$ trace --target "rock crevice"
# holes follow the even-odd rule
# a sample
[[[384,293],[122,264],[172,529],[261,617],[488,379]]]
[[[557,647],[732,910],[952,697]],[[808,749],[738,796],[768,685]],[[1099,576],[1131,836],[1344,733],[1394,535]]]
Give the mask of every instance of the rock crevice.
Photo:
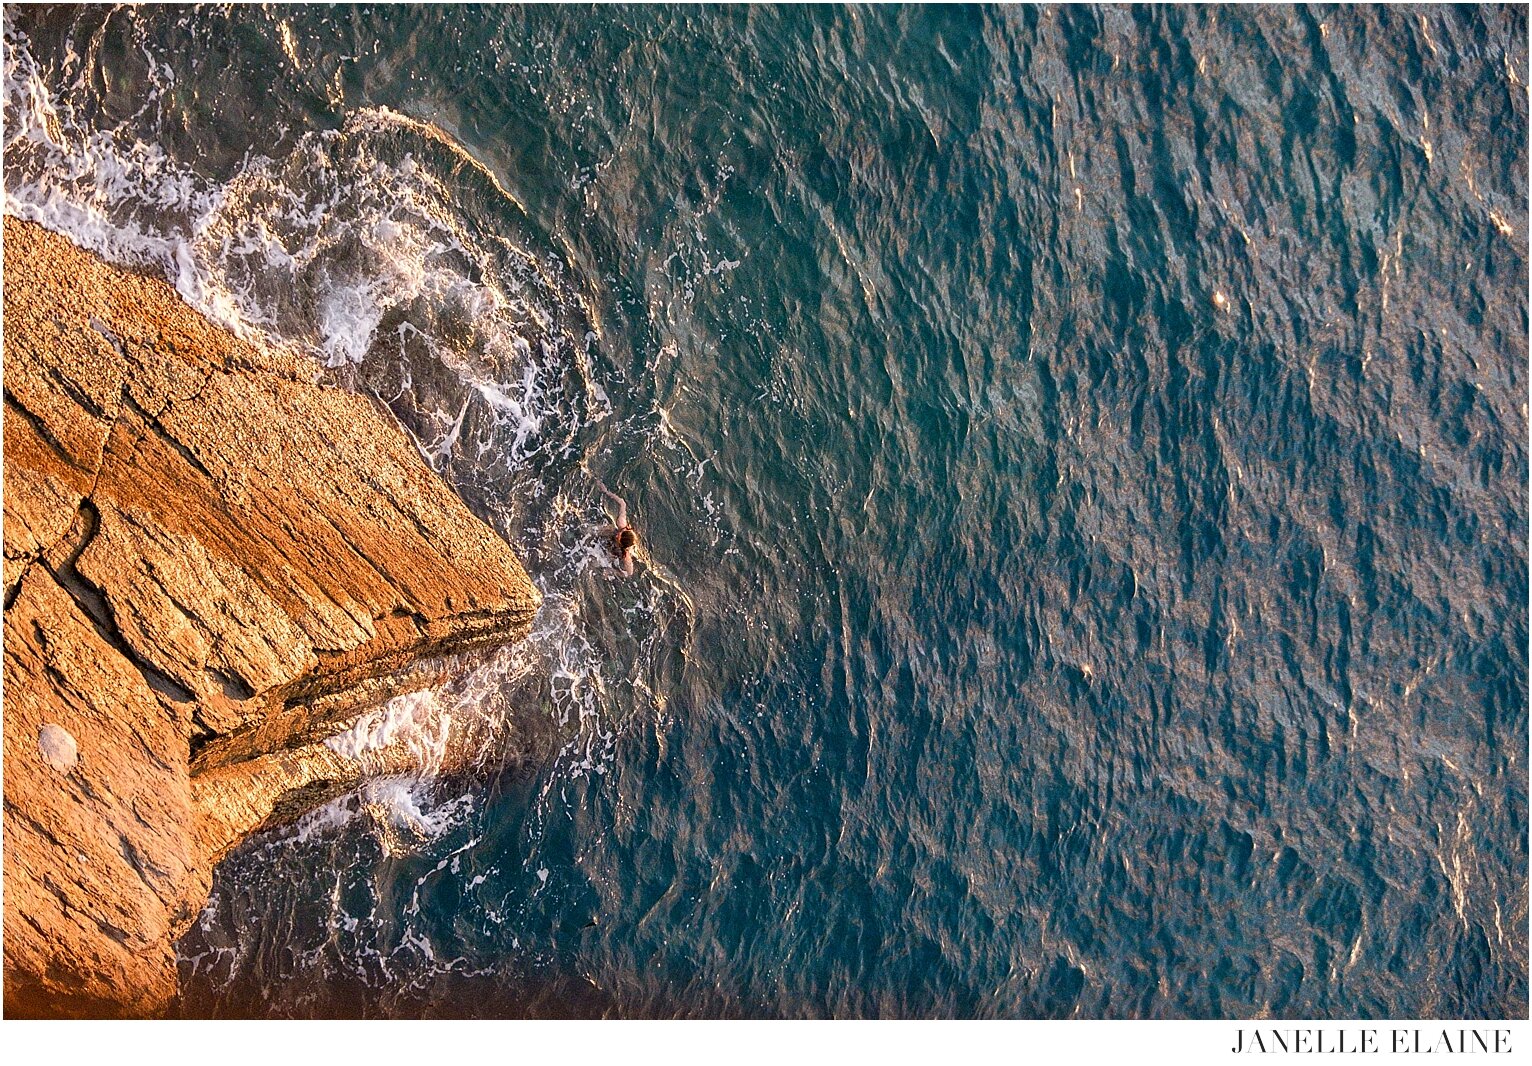
[[[204,904],[215,861],[254,828],[301,811],[353,785],[365,768],[322,742],[392,695],[441,680],[466,651],[519,639],[529,629],[539,598],[514,553],[430,471],[402,431],[362,397],[319,385],[303,357],[244,343],[195,313],[163,282],[113,268],[31,223],[4,220],[4,678],[5,1006],[9,1015],[154,1015],[175,997],[174,941]],[[405,760],[382,753],[371,764],[403,768]]]

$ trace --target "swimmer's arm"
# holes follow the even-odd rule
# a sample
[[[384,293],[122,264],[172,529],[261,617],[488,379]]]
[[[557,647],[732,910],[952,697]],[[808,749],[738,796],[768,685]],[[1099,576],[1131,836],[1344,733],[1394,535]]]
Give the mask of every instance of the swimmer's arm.
[[[598,486],[603,494],[614,502],[617,508],[616,523],[617,528],[621,529],[627,525],[627,505],[623,499],[610,491],[602,482],[598,481]]]

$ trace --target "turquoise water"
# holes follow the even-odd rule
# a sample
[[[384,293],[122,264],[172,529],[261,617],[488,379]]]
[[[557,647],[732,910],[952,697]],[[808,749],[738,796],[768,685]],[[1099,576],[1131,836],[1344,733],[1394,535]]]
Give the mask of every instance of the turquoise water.
[[[789,8],[6,9],[5,203],[117,261],[169,277],[194,304],[241,332],[310,350],[334,382],[378,398],[471,505],[520,549],[547,599],[531,642],[484,661],[432,706],[498,722],[482,774],[381,782],[248,845],[221,866],[210,907],[180,945],[187,1016],[1481,1017],[1524,1014],[1527,1001],[1527,22],[1524,8],[1467,9]],[[601,481],[627,498],[646,548],[633,580],[614,579],[600,548]]]

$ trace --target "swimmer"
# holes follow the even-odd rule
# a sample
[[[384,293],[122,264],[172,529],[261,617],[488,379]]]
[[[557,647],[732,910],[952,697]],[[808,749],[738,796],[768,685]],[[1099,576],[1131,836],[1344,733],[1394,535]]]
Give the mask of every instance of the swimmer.
[[[616,504],[615,528],[609,543],[624,576],[631,577],[634,573],[633,553],[637,546],[638,540],[636,533],[628,522],[626,502],[620,497],[613,493],[602,483],[598,481],[598,485],[602,493]]]

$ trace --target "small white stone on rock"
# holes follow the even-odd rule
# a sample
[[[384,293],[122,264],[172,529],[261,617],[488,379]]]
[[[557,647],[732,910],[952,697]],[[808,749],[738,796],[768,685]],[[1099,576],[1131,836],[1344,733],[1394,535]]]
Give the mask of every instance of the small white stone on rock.
[[[78,747],[75,739],[67,730],[53,723],[47,723],[42,726],[39,732],[38,743],[39,751],[45,763],[60,774],[68,774],[74,770],[78,761]]]

